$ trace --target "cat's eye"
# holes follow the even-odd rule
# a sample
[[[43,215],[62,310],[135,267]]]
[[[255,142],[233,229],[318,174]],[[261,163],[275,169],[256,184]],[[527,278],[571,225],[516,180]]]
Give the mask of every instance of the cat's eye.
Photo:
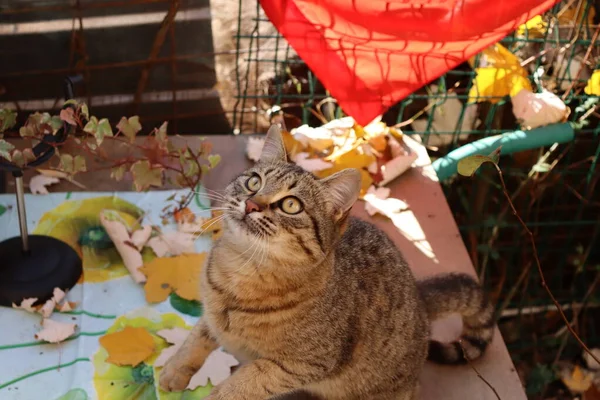
[[[300,213],[303,209],[302,202],[301,204],[300,200],[295,197],[291,196],[285,198],[280,201],[280,207],[282,211],[288,214],[294,215]]]
[[[246,188],[252,192],[257,192],[261,187],[262,181],[259,175],[252,175],[246,182]]]

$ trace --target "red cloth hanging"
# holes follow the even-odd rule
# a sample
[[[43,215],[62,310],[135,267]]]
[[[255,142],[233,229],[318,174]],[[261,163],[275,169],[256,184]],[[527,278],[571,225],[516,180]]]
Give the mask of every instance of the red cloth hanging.
[[[550,8],[558,0],[298,0],[260,0],[267,16],[334,97],[345,112],[363,126],[411,93],[450,70],[488,46],[498,41],[526,21]]]

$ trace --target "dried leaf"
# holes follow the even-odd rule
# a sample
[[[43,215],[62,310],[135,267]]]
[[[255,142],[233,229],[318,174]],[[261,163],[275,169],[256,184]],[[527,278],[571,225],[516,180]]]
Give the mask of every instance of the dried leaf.
[[[60,305],[56,305],[55,310],[57,310],[61,312],[64,312],[73,311],[76,307],[78,303],[77,302],[65,301]]]
[[[47,342],[54,343],[59,343],[65,340],[74,334],[76,329],[77,325],[72,323],[66,323],[55,321],[50,319],[44,318],[41,324],[43,329],[33,336],[38,340],[43,340]]]
[[[190,332],[189,330],[178,327],[168,329],[164,329],[157,332],[157,334],[173,345],[165,348],[157,358],[154,363],[154,367],[160,367],[164,366],[168,359],[174,355],[178,350],[184,342]]]
[[[174,257],[164,258],[156,258],[149,263],[145,265],[140,269],[147,277],[147,281],[144,287],[146,294],[146,300],[152,303],[161,302],[167,299],[169,294],[174,291],[181,297],[188,300],[200,300],[199,283],[201,270],[205,261],[206,253],[200,253],[198,254],[187,254]]]
[[[139,116],[133,116],[129,118],[122,117],[120,121],[117,126],[117,127],[130,141],[132,144],[135,140],[136,135],[142,128],[142,127],[139,121]]]
[[[218,348],[209,355],[200,369],[192,377],[186,389],[193,390],[201,386],[207,386],[209,379],[213,386],[219,385],[227,379],[231,374],[231,368],[240,364],[237,359],[228,353],[224,352],[222,348]]]
[[[174,213],[174,219],[177,224],[187,223],[191,223],[195,222],[196,218],[196,216],[188,207],[184,207],[183,209],[176,210]]]
[[[22,309],[29,312],[34,313],[37,311],[35,307],[33,307],[33,304],[39,299],[37,298],[26,298],[21,301],[20,305],[16,305],[15,303],[12,303],[12,307],[18,309]]]
[[[145,328],[127,326],[121,331],[105,335],[99,338],[100,343],[108,352],[107,362],[120,366],[136,366],[151,356],[155,348],[154,340]]]
[[[588,368],[595,371],[600,371],[600,365],[597,361],[593,359],[591,355],[584,351],[583,353],[583,357],[585,361]],[[597,358],[600,359],[600,348],[594,348],[590,350],[593,355]]]
[[[544,90],[540,93],[533,93],[525,88],[512,97],[513,113],[523,129],[531,129],[556,123],[565,121],[571,111],[565,104],[560,97],[551,92]]]
[[[75,114],[73,109],[69,107],[70,108],[67,108],[61,109],[60,114],[60,119],[71,125],[76,126],[77,126],[77,123],[75,119]]]
[[[152,168],[148,160],[141,160],[134,163],[131,167],[131,171],[133,175],[134,184],[136,191],[141,191],[149,189],[152,185],[158,187],[162,185],[162,181],[163,169],[159,167],[157,168]]]
[[[251,160],[257,162],[259,161],[265,141],[264,139],[255,137],[249,137],[247,142],[246,151],[247,157]]]
[[[381,185],[385,185],[404,173],[409,169],[410,169],[414,161],[418,158],[418,154],[415,152],[413,152],[408,155],[398,156],[393,159],[385,164],[381,167],[382,179],[380,183]]]
[[[593,379],[593,374],[588,371],[583,370],[583,369],[576,365],[571,373],[565,373],[561,378],[564,384],[568,387],[571,392],[576,393],[582,393],[586,391],[591,387]]]
[[[111,178],[115,179],[117,181],[121,181],[123,178],[126,171],[126,165],[120,165],[122,166],[115,167],[111,169]]]
[[[141,251],[148,241],[152,233],[152,226],[148,225],[144,225],[141,229],[139,229],[132,233],[131,237],[131,241],[135,248],[139,251]]]
[[[333,163],[327,162],[320,158],[308,158],[309,154],[305,152],[301,152],[292,157],[292,161],[306,171],[311,172],[316,172],[325,170],[333,167]]]
[[[30,179],[29,186],[31,193],[36,194],[40,194],[44,195],[49,194],[47,187],[48,186],[59,183],[60,179],[59,178],[51,177],[43,175],[36,175]]]
[[[158,257],[175,256],[188,253],[195,253],[195,236],[191,233],[180,231],[170,231],[154,237],[148,240],[147,244],[154,252]]]
[[[384,200],[388,198],[390,194],[391,190],[388,188],[382,187],[376,188],[375,186],[371,186],[364,197],[365,203],[366,201],[365,208],[366,212],[371,216],[375,215],[377,213],[381,211],[373,205],[374,199]]]

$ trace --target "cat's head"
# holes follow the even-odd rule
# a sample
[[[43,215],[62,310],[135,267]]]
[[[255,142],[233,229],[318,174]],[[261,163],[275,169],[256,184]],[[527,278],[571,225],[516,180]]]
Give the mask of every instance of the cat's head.
[[[314,263],[323,259],[330,251],[343,231],[349,212],[359,195],[361,184],[360,172],[355,169],[346,169],[324,179],[319,179],[295,164],[288,163],[284,144],[280,129],[274,125],[269,129],[259,162],[232,181],[225,190],[225,230],[230,242],[239,245],[242,250],[254,245],[273,256],[285,262]]]

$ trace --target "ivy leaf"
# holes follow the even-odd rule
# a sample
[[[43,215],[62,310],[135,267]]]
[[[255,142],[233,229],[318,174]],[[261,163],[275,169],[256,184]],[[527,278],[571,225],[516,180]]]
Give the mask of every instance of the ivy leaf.
[[[2,157],[9,161],[11,161],[12,157],[11,156],[11,152],[15,147],[10,143],[2,139],[0,139],[0,157]]]
[[[33,161],[37,158],[36,157],[34,154],[32,149],[31,148],[27,148],[22,151],[22,152],[26,162],[28,163]]]
[[[19,150],[15,150],[12,154],[12,161],[17,167],[22,168],[26,165],[26,161],[24,156],[22,152]]]
[[[87,119],[89,119],[89,110],[87,104],[86,105],[85,103],[81,105],[80,113]]]
[[[135,140],[136,135],[142,128],[142,127],[139,121],[139,116],[134,116],[129,118],[123,117],[121,119],[117,126],[117,127],[130,141],[132,144]]]
[[[219,155],[211,155],[207,157],[210,164],[211,168],[213,168],[217,166],[221,160],[221,156]]]
[[[473,155],[462,159],[459,161],[457,166],[457,170],[459,174],[464,176],[469,177],[473,176],[475,172],[479,169],[481,165],[487,162],[497,165],[495,161],[491,156],[477,155]]]
[[[6,109],[0,109],[0,133],[1,133],[14,126],[16,122],[17,114],[15,111]]]
[[[113,136],[113,132],[108,119],[104,118],[99,120],[94,116],[92,116],[84,128],[84,131],[93,135],[96,139],[98,146],[103,142],[105,136]]]
[[[85,172],[87,171],[86,160],[83,156],[80,155],[76,155],[73,161],[74,169],[75,174],[76,173],[81,172]]]
[[[52,129],[54,135],[59,129],[63,127],[63,122],[60,116],[53,116],[48,120],[48,124]]]
[[[70,99],[66,100],[63,104],[63,106],[70,105],[77,105],[77,100],[73,99]]]
[[[122,166],[115,167],[111,169],[111,178],[116,179],[114,180],[120,181],[122,180],[126,171],[126,166],[124,165],[120,165]]]
[[[164,122],[163,123],[155,132],[155,137],[161,148],[166,149],[168,144],[167,133],[168,122]]]
[[[196,300],[188,300],[181,297],[174,292],[172,292],[169,297],[169,300],[172,307],[181,313],[195,317],[200,317],[203,313],[203,308],[202,303]]]
[[[75,113],[73,109],[71,108],[65,108],[60,111],[60,119],[71,125],[76,126],[77,124],[76,120],[75,119]]]
[[[132,165],[131,170],[133,177],[135,189],[137,191],[142,191],[147,189],[151,186],[162,186],[162,176],[163,168],[152,168],[148,160],[141,160],[136,162]]]
[[[58,167],[61,170],[67,173],[72,174],[74,171],[74,163],[72,155],[68,154],[61,154],[60,157],[60,163]]]

